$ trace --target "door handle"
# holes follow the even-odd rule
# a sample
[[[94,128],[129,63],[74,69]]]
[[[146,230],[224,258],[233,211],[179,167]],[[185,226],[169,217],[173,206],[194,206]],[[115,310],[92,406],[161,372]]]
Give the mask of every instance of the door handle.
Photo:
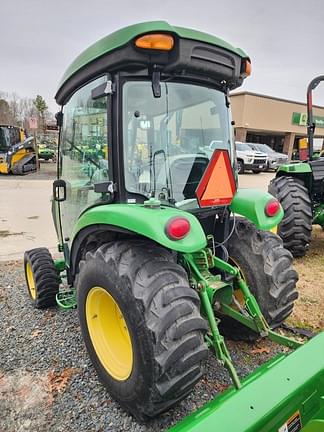
[[[64,180],[60,179],[53,181],[53,196],[54,200],[58,202],[62,202],[66,200],[66,183]]]

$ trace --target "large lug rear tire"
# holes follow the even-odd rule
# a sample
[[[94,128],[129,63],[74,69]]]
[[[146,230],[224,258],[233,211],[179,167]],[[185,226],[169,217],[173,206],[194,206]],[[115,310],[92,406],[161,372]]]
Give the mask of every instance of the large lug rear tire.
[[[312,206],[310,197],[307,189],[301,180],[290,177],[282,176],[272,180],[268,188],[269,193],[276,197],[282,205],[284,212],[284,216],[278,227],[278,235],[282,238],[284,246],[292,253],[294,257],[300,257],[305,255],[308,249],[311,240],[312,222]]]
[[[149,242],[133,241],[121,241],[100,246],[96,251],[87,253],[84,261],[80,262],[76,285],[78,296],[78,310],[82,334],[91,360],[101,380],[113,398],[138,419],[143,420],[161,413],[185,397],[192,389],[201,376],[208,350],[203,338],[207,328],[206,321],[201,317],[199,296],[189,285],[187,275],[183,268],[174,262],[171,254],[163,248]]]
[[[294,303],[298,296],[296,285],[298,278],[297,272],[292,267],[292,254],[283,247],[282,241],[276,234],[259,230],[249,221],[241,218],[237,220],[235,230],[228,243],[228,252],[233,264],[239,268],[243,277],[248,285],[251,292],[255,296],[265,318],[271,328],[279,327],[292,312]],[[227,336],[233,339],[256,340],[259,335],[226,316],[221,319],[220,329]],[[242,294],[236,290],[235,295],[238,301],[242,302]]]
[[[36,248],[25,252],[24,257],[24,265],[26,281],[29,295],[33,303],[34,307],[41,309],[51,307],[56,305],[56,295],[59,291],[59,276],[54,264],[51,254],[47,248]]]

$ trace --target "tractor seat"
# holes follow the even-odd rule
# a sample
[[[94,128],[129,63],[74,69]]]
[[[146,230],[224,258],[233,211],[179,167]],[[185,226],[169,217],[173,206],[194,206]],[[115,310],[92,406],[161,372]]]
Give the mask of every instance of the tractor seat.
[[[171,179],[171,185],[174,199],[178,202],[183,200],[196,198],[195,192],[206,168],[209,162],[209,158],[195,154],[190,155],[181,155],[169,158],[170,167],[169,165],[169,179]],[[162,167],[158,177],[157,185],[159,189],[166,186],[165,171]]]

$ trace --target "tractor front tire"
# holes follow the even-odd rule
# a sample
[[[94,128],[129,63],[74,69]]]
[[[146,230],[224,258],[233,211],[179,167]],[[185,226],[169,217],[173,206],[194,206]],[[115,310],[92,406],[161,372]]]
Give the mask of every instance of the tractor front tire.
[[[270,232],[258,230],[253,224],[242,218],[236,220],[235,230],[228,243],[228,251],[231,263],[238,267],[251,292],[255,297],[266,320],[272,329],[280,326],[283,322],[292,312],[294,303],[298,296],[296,285],[298,278],[297,272],[292,267],[292,254],[283,247],[282,241],[277,235]],[[221,319],[221,331],[227,336],[235,340],[248,340],[252,341],[258,339],[258,334],[227,317]],[[239,291],[233,293],[239,302],[243,300]]]
[[[85,344],[92,362],[101,380],[113,398],[125,409],[129,411],[140,421],[144,421],[166,410],[188,395],[202,375],[204,364],[208,350],[203,338],[208,326],[200,314],[200,302],[198,294],[189,286],[187,275],[183,268],[173,261],[173,254],[151,242],[130,240],[104,244],[94,251],[87,252],[84,260],[80,262],[76,283],[80,325]]]
[[[269,193],[276,197],[282,206],[284,211],[284,216],[278,227],[278,234],[283,240],[284,247],[290,251],[294,257],[301,257],[305,255],[309,247],[311,241],[312,221],[312,206],[310,197],[307,189],[301,180],[290,177],[282,176],[272,180],[268,188]]]
[[[25,252],[24,257],[24,266],[26,281],[28,289],[28,292],[33,303],[34,307],[41,309],[51,307],[56,305],[56,295],[59,291],[59,276],[54,264],[51,254],[47,248],[36,248]]]

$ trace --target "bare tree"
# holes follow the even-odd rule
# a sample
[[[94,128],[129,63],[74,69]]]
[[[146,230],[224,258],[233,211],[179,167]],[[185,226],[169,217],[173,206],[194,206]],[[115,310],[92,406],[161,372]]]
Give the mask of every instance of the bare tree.
[[[52,113],[48,111],[47,105],[44,99],[39,95],[34,99],[25,97],[21,98],[18,94],[0,91],[0,123],[20,126],[28,130],[29,128],[29,122],[30,118],[34,117],[38,118],[39,129],[45,132],[46,128],[46,123],[54,118]]]
[[[9,103],[4,99],[0,99],[0,124],[11,124],[14,120],[14,119],[11,112]]]
[[[11,114],[13,119],[14,119],[15,123],[20,125],[21,127],[21,117],[19,111],[19,98],[17,94],[16,93],[12,93],[8,102],[10,109]]]

